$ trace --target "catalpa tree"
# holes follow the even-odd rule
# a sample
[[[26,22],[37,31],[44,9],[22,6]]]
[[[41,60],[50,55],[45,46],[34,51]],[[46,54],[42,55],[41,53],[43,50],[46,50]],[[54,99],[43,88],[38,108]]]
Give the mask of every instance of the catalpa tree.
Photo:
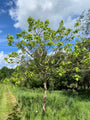
[[[75,29],[73,32],[72,29],[68,28],[66,29],[64,26],[64,24],[63,19],[59,24],[59,26],[57,30],[53,30],[53,29],[49,27],[49,21],[47,20],[44,22],[40,20],[36,20],[31,17],[29,17],[27,21],[29,26],[28,27],[28,31],[23,31],[16,34],[17,38],[17,40],[16,41],[12,35],[7,35],[8,43],[9,46],[17,47],[23,52],[19,53],[17,52],[13,52],[7,56],[9,56],[10,57],[5,59],[8,61],[13,62],[17,62],[17,59],[14,58],[18,58],[20,64],[20,58],[21,60],[23,56],[27,55],[27,59],[28,58],[35,61],[35,64],[32,66],[39,71],[37,72],[40,73],[43,77],[44,89],[43,106],[43,115],[45,114],[46,108],[46,101],[47,95],[46,97],[47,85],[47,80],[49,79],[48,74],[49,74],[51,69],[49,68],[52,68],[58,65],[59,67],[60,68],[56,69],[58,74],[61,76],[61,75],[67,71],[64,69],[64,65],[67,64],[69,64],[69,62],[64,63],[64,61],[61,61],[58,54],[58,59],[59,60],[55,61],[54,56],[57,52],[60,53],[65,47],[65,51],[68,56],[68,53],[72,51],[72,47],[70,43],[69,42],[75,38],[74,33],[78,33],[79,29]],[[35,73],[29,73],[29,77],[31,74],[31,76]],[[76,26],[78,25],[77,23]],[[63,52],[62,53],[63,55]]]

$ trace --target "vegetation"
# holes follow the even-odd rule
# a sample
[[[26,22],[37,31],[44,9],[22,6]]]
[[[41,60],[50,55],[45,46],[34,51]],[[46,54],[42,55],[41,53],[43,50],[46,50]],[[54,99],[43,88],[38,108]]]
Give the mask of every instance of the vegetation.
[[[5,119],[6,120],[7,119],[9,114],[12,113],[12,109],[15,104],[15,102],[14,98],[10,92],[7,86],[2,84],[0,86],[0,119]]]
[[[89,76],[90,72],[90,40],[89,33],[90,33],[89,29],[90,21],[89,23],[90,14],[90,10],[88,10],[87,18],[84,15],[84,13],[81,15],[75,24],[74,29],[69,28],[65,28],[63,20],[59,23],[59,27],[56,31],[49,27],[49,21],[47,20],[44,22],[40,20],[36,20],[31,17],[29,17],[27,21],[28,23],[28,30],[20,32],[16,34],[16,39],[11,35],[7,35],[8,43],[9,46],[17,47],[21,51],[17,52],[11,52],[5,60],[9,63],[16,63],[19,65],[14,69],[10,69],[4,66],[0,71],[0,83],[8,83],[9,88],[16,97],[19,107],[19,112],[17,112],[10,114],[10,118],[13,114],[13,120],[16,113],[22,114],[22,117],[17,115],[17,119],[28,120],[30,119],[35,120],[48,120],[46,119],[57,120],[89,120],[90,118],[90,80]],[[4,101],[6,101],[6,96],[5,98],[6,91],[8,87],[4,87],[4,91],[2,87],[0,96],[1,104],[2,107]],[[15,89],[9,86],[14,84]],[[16,111],[17,111],[18,107],[15,107]],[[5,105],[4,109],[7,106]]]
[[[30,89],[26,89],[14,88],[10,87],[10,89],[14,95],[15,95],[20,106],[22,111],[23,111],[23,115],[21,119],[28,120],[49,120],[47,119],[56,120],[88,120],[90,119],[90,93],[80,93],[73,91],[74,92],[68,91],[52,91],[52,93],[51,94],[48,90],[47,93],[47,103],[46,112],[45,116],[42,116],[42,111],[43,93],[43,89],[36,89],[34,90]]]
[[[0,80],[1,82],[5,80],[5,78],[11,79],[10,78],[11,76],[14,71],[14,69],[10,69],[6,67],[4,67],[0,69]]]

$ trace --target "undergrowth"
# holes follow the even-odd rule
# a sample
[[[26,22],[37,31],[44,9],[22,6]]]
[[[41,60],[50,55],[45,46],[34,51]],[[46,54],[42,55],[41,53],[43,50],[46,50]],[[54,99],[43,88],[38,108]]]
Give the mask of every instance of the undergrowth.
[[[10,89],[14,95],[15,95],[18,102],[20,106],[23,113],[22,120],[90,120],[90,93],[78,93],[74,91],[75,92],[69,91],[53,91],[51,94],[48,90],[47,93],[47,97],[46,112],[45,116],[42,116],[42,112],[43,96],[43,90],[40,89],[36,90],[29,90],[17,88],[14,88],[10,87]]]

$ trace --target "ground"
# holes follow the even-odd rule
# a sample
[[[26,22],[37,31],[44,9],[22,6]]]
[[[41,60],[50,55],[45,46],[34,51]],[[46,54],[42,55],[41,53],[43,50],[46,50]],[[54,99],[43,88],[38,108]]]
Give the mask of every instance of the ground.
[[[19,107],[17,107],[17,102],[15,98],[11,92],[10,91],[8,87],[9,86],[4,85],[0,85],[0,119],[5,120],[7,120],[12,119],[10,118],[14,116],[14,118],[16,113],[14,113],[18,110],[19,112]]]

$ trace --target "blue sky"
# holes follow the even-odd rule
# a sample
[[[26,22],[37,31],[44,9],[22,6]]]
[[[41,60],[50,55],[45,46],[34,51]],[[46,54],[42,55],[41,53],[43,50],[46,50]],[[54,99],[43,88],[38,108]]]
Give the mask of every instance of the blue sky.
[[[13,48],[12,47],[8,47],[7,43],[6,40],[7,42],[6,38],[7,34],[11,34],[14,35],[21,30],[18,28],[16,28],[13,26],[14,22],[11,18],[9,14],[9,10],[11,7],[11,3],[10,5],[9,0],[2,0],[4,1],[0,0],[0,51],[2,51],[6,54],[10,53],[11,52]],[[12,7],[16,6],[15,5],[14,6],[12,2]]]
[[[12,67],[13,66],[8,64],[4,61],[4,57],[6,56],[13,51],[18,51],[18,49],[13,47],[9,47],[6,42],[7,40],[6,38],[7,34],[10,34],[14,36],[19,32],[22,30],[27,29],[27,23],[26,21],[29,16],[31,16],[35,18],[35,19],[39,19],[38,18],[44,21],[45,19],[49,19],[51,24],[49,25],[54,29],[56,29],[57,28],[60,21],[61,20],[63,19],[66,27],[70,27],[73,26],[77,18],[82,12],[83,10],[88,9],[90,8],[90,0],[0,0],[0,68],[4,66]]]
[[[4,57],[8,56],[6,55],[12,52],[13,51],[17,51],[17,48],[13,48],[8,46],[6,41],[8,40],[6,38],[7,34],[10,34],[15,36],[16,33],[20,31],[20,28],[16,28],[12,25],[14,25],[14,20],[12,20],[10,15],[9,14],[9,9],[10,11],[11,7],[15,7],[15,5],[13,1],[7,0],[0,0],[0,68],[3,68],[1,67],[6,66],[11,67],[15,65],[14,63],[14,65],[10,65],[8,64],[4,61]]]

